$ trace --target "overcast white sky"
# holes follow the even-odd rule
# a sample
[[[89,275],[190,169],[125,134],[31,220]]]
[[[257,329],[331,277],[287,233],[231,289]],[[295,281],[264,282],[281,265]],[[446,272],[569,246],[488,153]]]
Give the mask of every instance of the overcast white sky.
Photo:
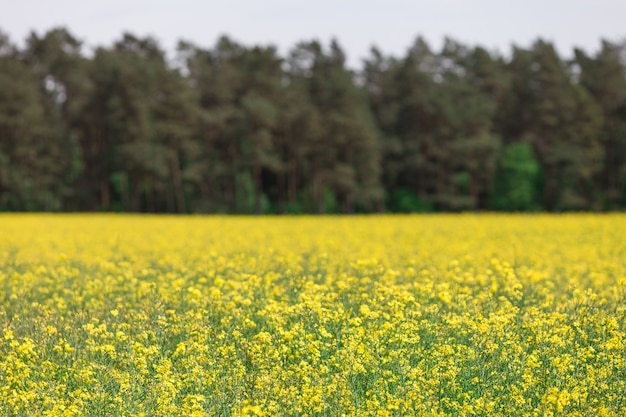
[[[219,35],[226,34],[245,44],[275,44],[283,54],[298,41],[315,38],[326,42],[335,36],[347,53],[352,66],[358,66],[373,44],[378,46],[384,53],[399,56],[404,54],[417,35],[423,35],[436,50],[446,35],[466,44],[483,46],[508,55],[512,44],[528,46],[539,37],[553,41],[563,56],[569,56],[575,45],[591,52],[597,50],[601,38],[619,41],[626,37],[626,0],[334,0],[109,0],[105,1],[81,0],[0,0],[0,30],[9,35],[12,41],[20,45],[32,30],[42,34],[53,27],[64,26],[89,47],[112,44],[125,30],[139,36],[150,35],[156,38],[166,50],[173,51],[178,40],[185,39],[203,47],[212,47]]]

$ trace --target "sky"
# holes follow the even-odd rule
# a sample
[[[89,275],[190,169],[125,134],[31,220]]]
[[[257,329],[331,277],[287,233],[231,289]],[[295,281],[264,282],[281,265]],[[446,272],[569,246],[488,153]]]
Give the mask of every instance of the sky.
[[[84,0],[0,0],[0,30],[9,36],[12,42],[21,46],[32,30],[41,35],[51,28],[62,26],[85,44],[87,53],[97,46],[109,46],[126,31],[138,36],[152,36],[172,55],[178,40],[186,40],[206,49],[212,47],[220,35],[226,35],[245,45],[275,45],[283,55],[299,41],[316,39],[326,43],[335,37],[347,54],[350,66],[358,68],[374,44],[386,55],[403,56],[418,35],[423,36],[435,50],[440,48],[446,35],[469,46],[479,45],[508,56],[513,44],[528,48],[538,37],[553,42],[563,57],[571,56],[574,46],[592,53],[598,49],[602,38],[618,42],[626,39],[626,1],[620,0],[326,0],[111,0],[104,1]]]

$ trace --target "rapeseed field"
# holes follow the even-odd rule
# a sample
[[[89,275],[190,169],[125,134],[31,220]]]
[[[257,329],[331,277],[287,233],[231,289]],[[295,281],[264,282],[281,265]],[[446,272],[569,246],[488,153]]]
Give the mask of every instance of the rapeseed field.
[[[311,217],[184,217],[110,215],[0,215],[0,416],[626,416],[626,215],[468,215]]]

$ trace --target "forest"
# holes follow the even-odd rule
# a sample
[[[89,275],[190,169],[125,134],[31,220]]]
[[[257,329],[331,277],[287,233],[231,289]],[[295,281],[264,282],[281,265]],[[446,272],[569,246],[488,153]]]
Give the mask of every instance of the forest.
[[[539,39],[528,47],[514,46],[504,54],[447,38],[437,51],[423,38],[418,36],[403,56],[391,56],[374,47],[358,68],[350,68],[338,39],[325,44],[315,40],[300,42],[284,55],[271,45],[244,45],[225,35],[209,48],[181,40],[172,58],[154,38],[124,33],[113,45],[87,50],[82,41],[62,27],[43,34],[32,33],[19,47],[0,30],[0,211],[195,213],[268,214],[463,211],[617,211],[626,209],[626,42],[600,41],[597,52],[575,49],[569,58],[562,57],[551,42]]]

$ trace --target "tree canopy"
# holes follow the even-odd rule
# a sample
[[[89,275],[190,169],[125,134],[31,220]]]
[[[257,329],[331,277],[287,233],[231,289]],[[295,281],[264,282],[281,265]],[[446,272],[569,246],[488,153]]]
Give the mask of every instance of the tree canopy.
[[[31,33],[21,49],[0,31],[0,211],[114,211],[195,213],[345,213],[492,210],[512,211],[619,210],[626,208],[626,43],[603,40],[597,54],[575,49],[571,59],[564,59],[550,42],[539,39],[529,47],[514,46],[509,57],[447,38],[439,51],[419,36],[402,57],[389,56],[374,47],[359,69],[347,67],[346,54],[337,39],[326,45],[314,40],[297,43],[284,57],[273,46],[243,45],[224,35],[210,48],[181,41],[172,61],[156,40],[125,33],[112,45],[87,54],[81,41],[65,29],[57,27],[44,34]]]

